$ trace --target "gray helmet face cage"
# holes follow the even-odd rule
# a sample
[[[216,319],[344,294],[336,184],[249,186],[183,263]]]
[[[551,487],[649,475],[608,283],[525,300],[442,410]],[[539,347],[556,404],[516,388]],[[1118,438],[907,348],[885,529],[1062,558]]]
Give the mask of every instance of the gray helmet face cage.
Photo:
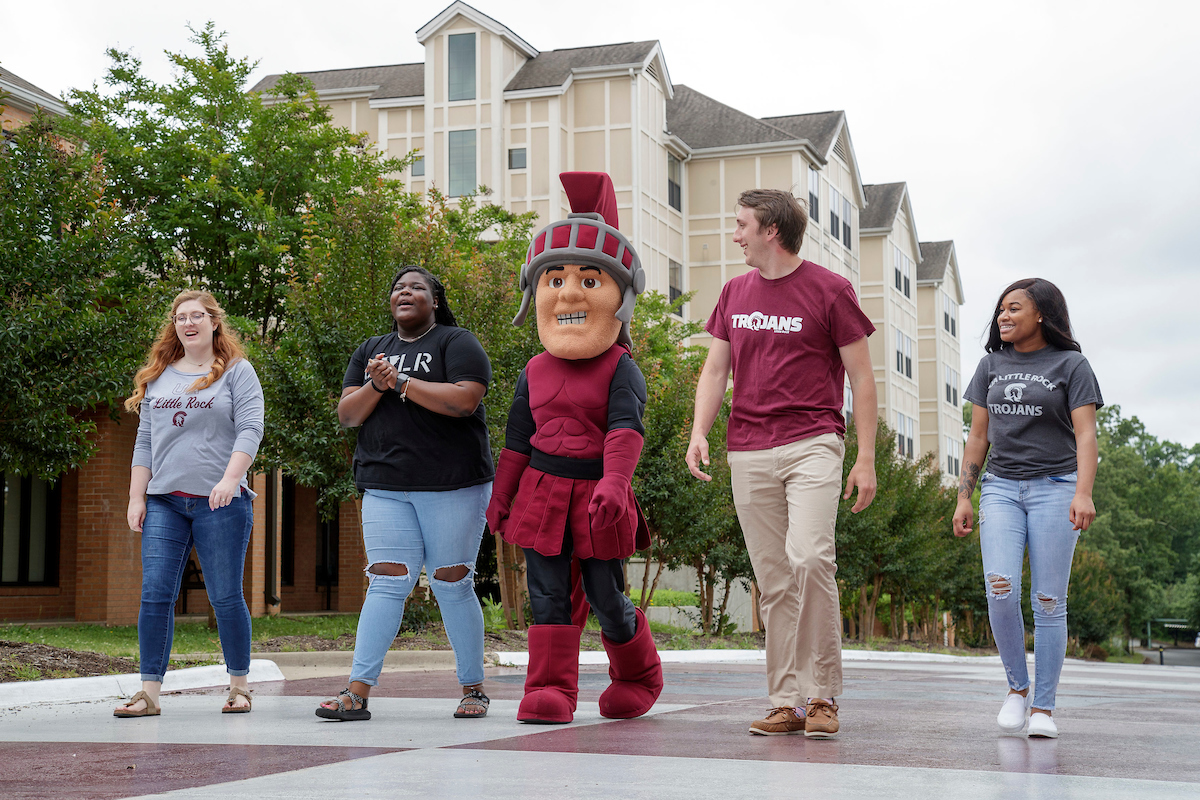
[[[632,318],[636,296],[644,291],[646,278],[638,255],[620,231],[608,225],[599,213],[570,213],[567,218],[547,225],[538,236],[545,236],[546,246],[541,253],[529,260],[522,268],[519,287],[523,293],[521,305],[512,324],[522,326],[532,301],[534,291],[542,273],[549,267],[567,264],[574,264],[597,267],[613,277],[622,291],[622,304],[615,316],[622,322],[621,341],[629,342],[629,323]],[[599,229],[595,246],[590,248],[579,246],[577,242],[581,220],[589,220],[590,226]],[[555,248],[549,246],[555,230],[568,225],[572,228],[568,246]],[[619,243],[615,258],[602,251],[606,236],[613,236]],[[631,255],[630,267],[626,270],[621,258],[626,251]]]

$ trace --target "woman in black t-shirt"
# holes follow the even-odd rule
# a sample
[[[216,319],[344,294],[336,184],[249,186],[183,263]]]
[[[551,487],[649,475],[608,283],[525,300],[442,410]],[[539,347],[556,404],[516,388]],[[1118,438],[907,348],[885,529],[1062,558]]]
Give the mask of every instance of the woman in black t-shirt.
[[[1097,468],[1096,411],[1103,403],[1095,377],[1072,334],[1065,300],[1056,286],[1042,279],[1026,279],[1012,284],[1002,294],[990,326],[987,352],[963,396],[973,404],[971,428],[964,454],[958,504],[953,521],[954,534],[962,537],[972,531],[972,491],[980,480],[980,537],[991,628],[1008,678],[1009,692],[996,720],[1003,731],[1016,734],[1027,727],[1028,736],[1054,738],[1058,735],[1052,712],[1066,647],[1067,592],[1074,549],[1081,531],[1086,531],[1096,515],[1091,495]],[[1032,698],[1025,654],[1025,632],[1020,601],[1022,566],[1027,548],[1031,570],[1030,589],[1035,628],[1035,684]],[[980,474],[987,455],[987,471]]]
[[[425,564],[454,651],[463,697],[454,716],[461,718],[483,717],[489,707],[483,684],[483,616],[472,580],[494,476],[482,400],[491,379],[490,363],[477,338],[457,325],[439,279],[420,267],[402,267],[390,287],[390,308],[394,323],[392,333],[367,339],[350,357],[337,414],[344,427],[361,427],[354,459],[355,483],[363,493],[362,522],[369,585],[358,625],[354,659],[348,688],[316,709],[317,716],[341,721],[369,719],[368,697],[379,676],[387,650],[398,632],[405,604]]]

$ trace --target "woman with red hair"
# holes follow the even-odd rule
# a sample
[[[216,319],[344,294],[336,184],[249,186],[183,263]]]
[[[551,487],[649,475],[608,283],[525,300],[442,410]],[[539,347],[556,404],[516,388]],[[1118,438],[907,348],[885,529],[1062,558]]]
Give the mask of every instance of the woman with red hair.
[[[251,622],[242,589],[245,555],[253,523],[252,497],[246,477],[264,432],[264,401],[260,382],[214,296],[205,291],[184,291],[173,300],[169,316],[135,380],[135,390],[124,407],[141,415],[132,464],[127,518],[130,529],[141,533],[142,587],[138,626],[142,690],[113,711],[116,717],[158,716],[158,698],[171,653],[174,627],[174,606],[185,566],[193,546],[197,550],[209,600],[215,614],[230,683],[229,696],[221,710],[225,713],[245,713],[252,709],[247,680],[250,663]]]

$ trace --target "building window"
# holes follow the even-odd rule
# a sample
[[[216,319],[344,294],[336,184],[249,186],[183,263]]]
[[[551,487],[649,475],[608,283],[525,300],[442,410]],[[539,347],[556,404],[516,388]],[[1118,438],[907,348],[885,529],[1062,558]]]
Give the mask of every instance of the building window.
[[[814,167],[810,166],[808,169],[809,181],[808,187],[809,217],[810,221],[819,226],[819,171]]]
[[[957,337],[958,306],[947,293],[943,295],[944,315],[944,328],[952,337]]]
[[[682,280],[682,264],[673,260],[669,260],[669,300],[673,305],[683,293]]]
[[[842,240],[844,245],[847,249],[851,249],[851,203],[847,198],[843,197],[842,234]]]
[[[449,196],[454,197],[470,194],[476,190],[476,130],[471,130],[449,131]]]
[[[476,100],[476,66],[475,33],[449,35],[449,61],[448,65],[449,81],[449,101]]]
[[[957,407],[959,403],[959,375],[957,371],[947,365],[945,368],[945,401]]]
[[[423,155],[416,155],[413,160],[410,167],[411,177],[423,177],[425,174],[425,159]]]
[[[668,153],[667,158],[668,202],[673,209],[682,211],[682,170],[680,160],[673,155]]]
[[[0,545],[0,585],[58,585],[58,572],[59,511],[61,498],[61,481],[51,482],[6,471],[4,475],[3,533]]]
[[[835,241],[840,241],[841,233],[841,223],[838,214],[841,204],[841,197],[839,192],[832,186],[830,186],[830,203],[829,207],[830,213],[830,231]]]
[[[946,468],[949,475],[956,478],[960,476],[961,472],[961,462],[963,445],[962,442],[950,436],[946,436]]]
[[[527,165],[526,154],[526,148],[513,148],[508,150],[508,169],[515,170],[526,169]]]
[[[897,445],[898,454],[902,457],[913,458],[914,452],[915,420],[897,411],[896,417],[897,421],[896,429]]]
[[[906,296],[911,298],[911,284],[914,261],[901,251],[899,247],[894,246],[894,282],[895,288]]]
[[[896,352],[896,371],[910,378],[912,377],[912,358],[913,340],[897,328],[895,332]]]

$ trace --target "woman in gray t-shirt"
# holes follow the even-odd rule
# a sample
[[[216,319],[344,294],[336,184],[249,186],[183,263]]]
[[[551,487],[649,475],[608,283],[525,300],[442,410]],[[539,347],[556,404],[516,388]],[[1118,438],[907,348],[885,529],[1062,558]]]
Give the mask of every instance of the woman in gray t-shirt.
[[[1055,285],[1040,278],[1013,282],[1002,294],[991,322],[985,356],[963,395],[973,406],[953,526],[956,536],[968,535],[973,527],[972,491],[981,480],[980,537],[991,628],[1007,673],[1009,693],[996,720],[1001,729],[1012,734],[1027,728],[1029,737],[1058,737],[1052,713],[1066,648],[1066,601],[1073,553],[1080,532],[1088,529],[1096,514],[1091,495],[1097,467],[1096,412],[1103,404],[1097,381],[1072,334],[1065,299]],[[1020,600],[1022,568],[1026,548],[1029,553],[1035,632],[1035,691],[1032,699],[1025,655],[1025,633]],[[987,471],[980,473],[987,456]]]
[[[248,684],[251,632],[250,615],[242,592],[244,561],[253,523],[252,494],[245,476],[255,456],[264,430],[264,405],[262,388],[219,304],[207,291],[186,291],[174,298],[170,314],[135,381],[135,390],[124,407],[141,415],[132,462],[127,518],[131,530],[141,533],[142,587],[138,626],[142,690],[114,710],[115,717],[157,716],[159,693],[172,647],[175,601],[191,549],[196,547],[209,600],[215,614],[231,688],[222,713],[250,712]]]

